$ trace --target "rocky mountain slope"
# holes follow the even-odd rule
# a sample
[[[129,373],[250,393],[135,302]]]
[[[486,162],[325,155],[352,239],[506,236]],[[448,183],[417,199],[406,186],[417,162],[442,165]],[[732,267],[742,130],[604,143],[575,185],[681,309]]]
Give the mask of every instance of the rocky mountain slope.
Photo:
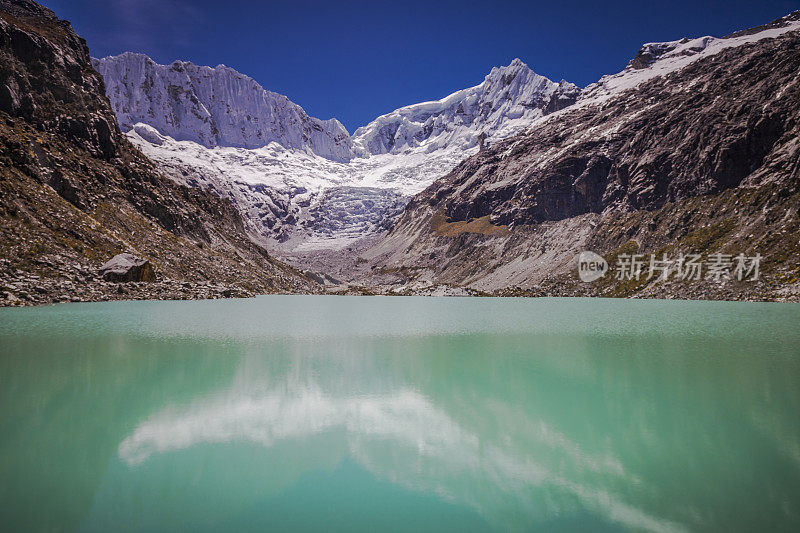
[[[87,44],[49,10],[29,0],[0,0],[0,303],[19,304],[66,300],[151,297],[180,298],[282,291],[315,291],[318,285],[296,271],[275,260],[246,237],[242,218],[229,202],[201,189],[182,186],[160,174],[120,131],[105,92],[103,77],[91,67]],[[152,284],[110,284],[96,280],[97,267],[119,252],[131,252],[152,262],[159,280]]]
[[[604,78],[584,90],[575,105],[535,121],[532,127],[467,159],[412,200],[388,237],[361,256],[372,265],[374,279],[393,280],[399,292],[434,284],[454,284],[481,291],[529,294],[575,294],[777,299],[797,299],[800,292],[800,216],[800,11],[772,23],[720,39],[711,37],[645,45],[622,73]],[[702,254],[704,259],[719,252],[728,258],[764,256],[758,281],[739,281],[734,275],[681,281],[677,275],[677,262],[667,280],[646,275],[651,256],[675,260],[683,254]],[[585,249],[603,255],[613,267],[639,253],[646,272],[637,279],[615,279],[613,273],[589,284],[578,280],[577,255]]]
[[[477,150],[482,135],[489,144],[521,130],[536,119],[573,103],[580,92],[577,87],[564,81],[558,84],[538,75],[517,59],[507,66],[493,69],[480,85],[457,92],[441,100],[404,107],[378,118],[349,137],[339,123],[308,118],[302,109],[281,96],[264,90],[254,81],[226,67],[199,67],[183,61],[164,67],[141,55],[125,54],[93,61],[106,80],[108,96],[130,140],[177,182],[206,189],[231,199],[241,212],[251,236],[284,252],[341,248],[361,238],[383,232],[400,213],[408,198],[451,170],[460,161]],[[279,111],[276,102],[292,112]]]

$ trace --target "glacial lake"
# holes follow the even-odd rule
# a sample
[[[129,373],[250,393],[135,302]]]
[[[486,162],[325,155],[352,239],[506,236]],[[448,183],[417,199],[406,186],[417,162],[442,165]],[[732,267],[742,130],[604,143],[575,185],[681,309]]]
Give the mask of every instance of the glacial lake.
[[[268,296],[245,300],[89,303],[0,310],[0,529],[12,531],[679,531],[800,530],[800,305],[719,302],[391,297]]]

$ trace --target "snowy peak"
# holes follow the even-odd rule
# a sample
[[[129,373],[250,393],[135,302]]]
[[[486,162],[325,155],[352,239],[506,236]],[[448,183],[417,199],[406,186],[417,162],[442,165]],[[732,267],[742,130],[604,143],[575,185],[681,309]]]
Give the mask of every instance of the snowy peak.
[[[406,106],[379,117],[368,125],[358,129],[353,136],[354,145],[361,155],[395,153],[421,148],[428,152],[448,147],[466,149],[477,146],[480,133],[486,134],[490,139],[504,137],[520,130],[542,115],[564,107],[574,102],[580,91],[576,86],[563,81],[559,84],[537,74],[519,59],[515,59],[507,66],[493,68],[481,84],[454,93],[440,100]]]
[[[553,83],[550,80],[543,76],[538,75],[523,62],[519,58],[515,58],[508,66],[493,67],[489,74],[485,77],[484,83],[480,86],[485,94],[496,94],[497,90],[502,90],[506,89],[515,94],[540,90],[544,87]]]
[[[647,43],[643,45],[635,57],[628,64],[626,69],[642,69],[650,67],[658,61],[665,59],[691,56],[702,53],[715,41],[722,41],[716,45],[734,45],[739,44],[743,37],[748,37],[772,30],[791,29],[797,27],[800,20],[800,11],[796,11],[785,16],[775,20],[767,24],[736,32],[721,38],[706,36],[692,39],[686,38],[674,41]]]
[[[797,23],[800,22],[800,10],[796,10],[769,23],[751,28],[738,31],[723,37],[723,39],[733,39],[759,33],[769,30],[787,28],[793,26],[797,26]]]
[[[599,81],[584,88],[581,92],[578,104],[582,105],[605,102],[610,98],[635,87],[651,79],[678,71],[700,58],[714,55],[725,49],[754,43],[760,40],[777,37],[787,32],[800,30],[800,11],[796,11],[770,23],[753,28],[736,32],[724,37],[706,36],[692,39],[686,38],[674,41],[645,43],[624,70],[616,74],[603,76]]]
[[[104,76],[107,93],[123,130],[129,130],[137,123],[147,123],[163,134],[178,140],[189,140],[209,148],[218,147],[260,148],[274,141],[287,148],[305,151],[336,161],[347,161],[354,156],[349,134],[337,119],[321,120],[308,116],[302,108],[284,96],[264,89],[253,79],[223,65],[215,67],[198,66],[186,61],[176,61],[169,65],[159,65],[144,54],[126,53],[93,61],[93,66]]]
[[[626,69],[643,69],[652,66],[655,62],[666,58],[680,56],[689,56],[702,52],[714,38],[710,36],[703,37],[691,40],[687,38],[679,40],[667,42],[648,43],[644,44],[633,59],[627,65]]]

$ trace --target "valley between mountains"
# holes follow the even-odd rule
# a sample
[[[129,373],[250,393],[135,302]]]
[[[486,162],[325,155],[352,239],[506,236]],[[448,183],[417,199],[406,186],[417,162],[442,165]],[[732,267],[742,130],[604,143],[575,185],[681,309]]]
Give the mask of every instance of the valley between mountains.
[[[409,105],[381,116],[350,134],[338,120],[312,118],[298,105],[223,64],[210,68],[179,60],[164,66],[137,52],[92,60],[86,43],[50,11],[29,0],[0,0],[0,143],[2,154],[0,301],[12,306],[63,300],[220,297],[275,292],[561,296],[573,295],[707,299],[799,300],[800,287],[800,12],[730,35],[645,44],[624,69],[584,88],[539,76],[519,58],[491,70],[480,83],[437,100]],[[651,277],[617,279],[611,274],[589,284],[578,277],[577,256],[586,249],[601,254],[612,265],[624,257],[678,257],[686,254],[763,256],[758,279]],[[96,280],[101,263],[125,251],[152,262],[158,281],[119,283]]]

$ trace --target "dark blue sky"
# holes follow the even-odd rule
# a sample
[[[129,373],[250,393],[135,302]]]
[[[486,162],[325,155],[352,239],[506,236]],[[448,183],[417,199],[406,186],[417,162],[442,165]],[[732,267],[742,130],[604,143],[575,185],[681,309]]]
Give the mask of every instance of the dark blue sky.
[[[537,72],[556,81],[564,78],[583,87],[605,74],[621,70],[643,42],[673,40],[686,36],[721,35],[770,21],[800,7],[800,0],[746,0],[657,2],[598,0],[528,2],[514,1],[350,1],[346,0],[266,2],[191,0],[40,0],[62,18],[70,20],[78,33],[87,39],[92,55],[99,57],[129,51],[144,52],[161,64],[181,59],[204,65],[224,63],[257,80],[263,87],[286,95],[315,117],[340,119],[350,132],[381,114],[407,104],[442,98],[451,92],[480,83],[492,66],[506,64],[518,56]]]

